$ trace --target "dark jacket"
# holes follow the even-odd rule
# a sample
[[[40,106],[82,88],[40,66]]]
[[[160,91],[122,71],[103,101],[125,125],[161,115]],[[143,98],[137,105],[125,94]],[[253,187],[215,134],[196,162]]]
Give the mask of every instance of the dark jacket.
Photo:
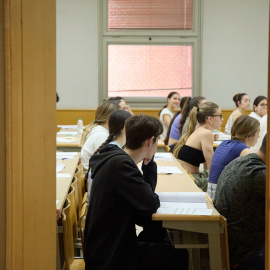
[[[143,177],[134,161],[124,151],[117,146],[108,144],[98,155],[93,155],[90,160],[90,165],[92,169],[92,174],[93,182],[90,197],[90,201],[85,230],[85,255],[86,269],[137,269],[137,239],[136,235],[135,224],[138,219],[141,221],[150,217],[157,210],[160,205],[158,195],[154,193],[157,179],[157,165],[152,161],[147,165],[142,165]]]

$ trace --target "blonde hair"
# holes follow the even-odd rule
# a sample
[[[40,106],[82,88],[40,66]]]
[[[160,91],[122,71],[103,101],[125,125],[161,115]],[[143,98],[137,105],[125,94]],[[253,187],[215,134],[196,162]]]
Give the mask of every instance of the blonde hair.
[[[233,124],[231,130],[231,138],[232,140],[243,141],[247,138],[251,136],[254,136],[258,129],[260,125],[260,122],[256,119],[252,117],[245,115],[241,115],[243,116],[238,117]]]
[[[195,107],[190,111],[188,124],[187,125],[187,132],[183,135],[181,137],[179,141],[176,145],[174,149],[173,154],[176,158],[178,158],[178,154],[183,145],[185,145],[185,144],[189,137],[195,130],[197,123],[198,120],[199,124],[204,124],[207,117],[209,116],[213,116],[216,112],[219,107],[217,104],[210,102],[206,102],[199,107]]]
[[[109,118],[112,113],[120,108],[119,105],[115,104],[113,101],[107,100],[100,104],[96,110],[95,115],[95,120],[90,124],[84,127],[84,128],[81,140],[81,146],[83,146],[86,140],[87,136],[92,130],[95,127],[101,124],[104,124]]]

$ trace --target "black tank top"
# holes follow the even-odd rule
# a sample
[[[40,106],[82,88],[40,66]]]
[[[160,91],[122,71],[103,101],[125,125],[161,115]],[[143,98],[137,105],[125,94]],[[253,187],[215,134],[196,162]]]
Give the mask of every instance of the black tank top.
[[[194,166],[199,167],[201,163],[205,163],[205,159],[202,151],[198,149],[185,145],[183,145],[178,154],[178,159],[179,159],[188,163]]]

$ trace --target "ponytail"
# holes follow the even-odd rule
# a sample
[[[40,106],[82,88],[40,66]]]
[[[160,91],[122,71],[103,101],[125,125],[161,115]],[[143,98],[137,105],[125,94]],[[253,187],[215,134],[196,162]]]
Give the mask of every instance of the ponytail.
[[[179,141],[176,145],[174,149],[173,154],[176,158],[178,158],[178,154],[183,145],[185,145],[186,142],[189,137],[194,131],[196,127],[197,123],[197,107],[195,107],[190,111],[189,116],[189,120],[187,126],[187,132],[183,135],[181,137]]]

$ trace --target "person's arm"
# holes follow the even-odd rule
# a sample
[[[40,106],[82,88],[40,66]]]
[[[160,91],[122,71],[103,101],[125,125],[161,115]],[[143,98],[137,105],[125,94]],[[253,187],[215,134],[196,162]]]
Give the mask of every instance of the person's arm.
[[[211,131],[207,131],[202,134],[201,143],[203,154],[206,161],[206,166],[209,172],[210,168],[212,159],[214,153],[213,149],[214,137]]]
[[[240,111],[238,110],[236,110],[233,115],[232,117],[232,121],[231,128],[233,124],[236,119],[242,115]]]
[[[171,116],[168,114],[164,114],[163,117],[164,124],[168,127],[169,127],[171,119]]]
[[[157,166],[154,160],[154,156],[151,161],[146,165],[145,166],[144,160],[142,164],[143,177],[145,182],[149,184],[150,184],[151,187],[153,192],[154,192],[156,187],[157,181]]]
[[[121,164],[115,168],[116,176],[116,187],[119,194],[125,201],[134,207],[138,215],[146,216],[151,215],[156,212],[160,205],[160,203],[158,195],[154,193],[152,188],[153,182],[151,184],[146,183],[141,173],[135,164],[128,160],[123,160],[125,161],[119,162]],[[149,180],[148,176],[152,173],[155,174],[156,168],[155,164],[144,165],[144,172],[146,172],[146,177],[150,182],[154,179]]]

